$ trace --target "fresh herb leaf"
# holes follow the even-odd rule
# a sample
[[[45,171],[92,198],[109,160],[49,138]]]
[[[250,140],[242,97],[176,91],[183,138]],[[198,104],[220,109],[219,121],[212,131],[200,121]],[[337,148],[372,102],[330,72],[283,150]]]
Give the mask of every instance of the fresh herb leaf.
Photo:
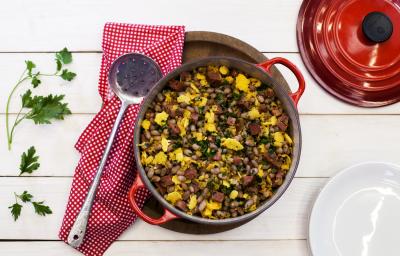
[[[49,206],[43,205],[44,201],[40,201],[42,202],[32,202],[33,205],[36,213],[39,215],[44,216],[47,214],[52,214],[52,211]]]
[[[21,96],[22,100],[22,107],[28,108],[32,106],[32,99],[31,94],[32,94],[31,90],[28,90]]]
[[[222,190],[220,191],[226,195],[229,195],[233,189],[233,187],[230,187],[222,186],[220,190]]]
[[[76,75],[75,73],[71,72],[67,69],[64,69],[62,72],[61,77],[65,80],[69,81],[73,80]]]
[[[34,171],[38,169],[40,165],[38,162],[39,156],[35,155],[36,151],[36,150],[32,145],[28,150],[28,151],[23,153],[21,156],[20,170],[20,174],[18,175],[22,175],[23,173],[27,173],[31,174]],[[26,192],[25,190],[24,193]]]
[[[216,137],[215,143],[217,147],[221,147],[221,138],[220,137]]]
[[[26,191],[24,191],[21,195],[17,195],[17,197],[21,199],[21,201],[25,203],[27,202],[31,202],[31,199],[34,197]]]
[[[260,143],[263,144],[267,144],[271,142],[272,142],[270,138],[268,137],[263,136],[263,137],[260,138]]]
[[[204,112],[205,107],[203,106],[204,107],[199,107],[198,110],[199,110],[199,114],[203,114]]]
[[[56,60],[63,63],[64,64],[68,64],[72,62],[72,56],[71,51],[70,53],[66,47],[60,51],[56,53]],[[57,61],[57,68],[59,64]],[[58,68],[56,69],[59,70]]]
[[[16,221],[19,217],[21,213],[22,205],[21,205],[17,203],[16,203],[12,205],[7,208],[11,209],[11,213],[14,218],[14,221]]]
[[[32,71],[36,66],[32,61],[28,60],[25,61],[26,65],[26,69],[28,70],[28,75],[30,76],[32,75]]]
[[[28,105],[24,105],[32,110],[26,115],[26,119],[32,119],[35,124],[50,124],[52,119],[63,120],[65,115],[71,114],[70,110],[67,103],[62,102],[64,95],[55,95],[54,97],[52,94],[44,97],[42,96],[35,96],[29,99],[30,100]]]
[[[242,97],[242,93],[233,93],[232,96],[234,100],[238,100]]]
[[[33,88],[36,88],[41,82],[42,81],[38,79],[38,75],[34,75],[36,76],[32,77],[31,83],[33,86]]]
[[[60,71],[62,67],[62,62],[60,60],[56,59],[57,71]]]

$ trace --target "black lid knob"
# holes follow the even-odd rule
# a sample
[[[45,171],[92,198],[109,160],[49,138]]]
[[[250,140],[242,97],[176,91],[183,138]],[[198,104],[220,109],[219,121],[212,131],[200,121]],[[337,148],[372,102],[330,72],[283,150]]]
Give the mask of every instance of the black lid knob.
[[[365,36],[371,41],[375,43],[381,43],[387,41],[391,36],[393,32],[393,25],[389,17],[383,13],[379,12],[372,12],[365,16],[365,17],[362,24],[362,29]]]

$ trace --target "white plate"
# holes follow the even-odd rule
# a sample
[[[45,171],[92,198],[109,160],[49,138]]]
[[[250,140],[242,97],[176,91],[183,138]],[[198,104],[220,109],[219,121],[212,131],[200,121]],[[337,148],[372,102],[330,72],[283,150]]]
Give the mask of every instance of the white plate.
[[[322,190],[314,204],[310,218],[309,229],[309,243],[311,251],[314,256],[400,256],[400,166],[384,163],[370,162],[356,165],[344,170],[330,180]]]

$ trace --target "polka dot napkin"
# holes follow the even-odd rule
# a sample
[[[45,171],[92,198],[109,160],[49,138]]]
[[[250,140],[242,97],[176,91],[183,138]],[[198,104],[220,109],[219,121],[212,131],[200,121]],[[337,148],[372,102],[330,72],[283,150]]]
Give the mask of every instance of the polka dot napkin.
[[[102,108],[84,131],[76,144],[76,148],[81,154],[81,158],[76,168],[67,207],[59,235],[62,240],[66,241],[70,230],[79,212],[95,174],[113,125],[120,107],[120,101],[113,95],[108,86],[107,77],[109,69],[113,61],[122,54],[133,52],[142,53],[150,57],[158,63],[162,70],[163,76],[181,64],[184,36],[184,26],[159,26],[107,23],[104,28],[102,45],[103,51],[99,83],[99,92],[103,102]],[[136,169],[133,154],[133,136],[134,122],[139,109],[139,105],[132,105],[125,113],[112,147],[101,180],[88,224],[86,235],[83,244],[77,249],[85,255],[102,255],[111,244],[135,221],[137,216],[132,211],[127,198],[128,191],[134,180]],[[141,207],[149,196],[149,191],[142,190],[136,197]]]

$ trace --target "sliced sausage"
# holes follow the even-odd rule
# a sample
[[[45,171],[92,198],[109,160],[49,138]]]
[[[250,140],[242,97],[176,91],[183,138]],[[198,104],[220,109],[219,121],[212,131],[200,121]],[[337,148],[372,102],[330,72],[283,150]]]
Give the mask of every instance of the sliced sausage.
[[[180,92],[180,91],[184,91],[186,87],[185,83],[180,81],[175,80],[171,80],[170,82],[169,80],[169,86],[172,90]]]
[[[233,159],[233,164],[238,165],[240,165],[242,162],[242,158],[238,156],[234,156]]]
[[[181,73],[180,76],[180,80],[183,81],[190,81],[191,79],[191,74],[189,72],[185,71]]]
[[[246,187],[250,185],[251,185],[254,180],[254,176],[243,176],[242,179],[242,183],[244,187]]]
[[[263,158],[271,164],[279,168],[280,168],[281,164],[281,163],[277,161],[276,156],[276,154],[274,158],[274,155],[270,155],[269,153],[265,153],[264,155],[263,153]]]
[[[180,200],[176,202],[175,205],[176,207],[185,212],[188,210],[185,202],[181,200]]]
[[[249,124],[249,130],[251,135],[255,136],[259,134],[260,134],[261,130],[261,126],[258,124],[253,123]]]
[[[222,203],[224,199],[225,195],[221,192],[214,192],[212,195],[212,200],[217,202]]]
[[[187,179],[191,180],[196,178],[197,176],[197,170],[193,168],[191,168],[186,170],[185,171],[184,175]]]
[[[282,112],[280,109],[276,108],[274,109],[271,110],[271,111],[274,116],[279,116],[283,113]]]
[[[206,75],[207,79],[207,81],[211,84],[215,84],[221,81],[222,79],[222,77],[220,73],[216,71],[208,71]]]
[[[169,131],[170,129],[171,134],[176,135],[180,134],[180,130],[178,126],[176,125],[178,124],[168,123]]]
[[[167,187],[174,184],[172,180],[172,177],[169,175],[161,177],[160,183],[163,187]]]

